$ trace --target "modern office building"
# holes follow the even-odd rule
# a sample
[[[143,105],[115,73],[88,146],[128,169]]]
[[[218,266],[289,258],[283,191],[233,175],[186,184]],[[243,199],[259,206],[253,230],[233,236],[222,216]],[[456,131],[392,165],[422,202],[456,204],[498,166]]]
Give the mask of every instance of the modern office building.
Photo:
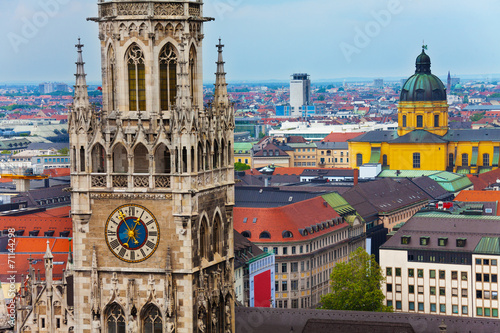
[[[311,99],[311,85],[310,76],[307,74],[300,73],[302,74],[293,74],[290,83],[290,97],[291,115],[295,117],[302,117],[304,114],[304,109],[307,113],[308,109],[304,106],[312,106]]]
[[[380,264],[387,277],[386,283],[383,287],[387,305],[392,306],[396,312],[408,312],[468,317],[498,318],[498,264],[500,260],[500,216],[482,216],[482,207],[476,205],[468,207],[454,208],[455,212],[445,211],[426,211],[419,213],[412,218],[380,248]]]

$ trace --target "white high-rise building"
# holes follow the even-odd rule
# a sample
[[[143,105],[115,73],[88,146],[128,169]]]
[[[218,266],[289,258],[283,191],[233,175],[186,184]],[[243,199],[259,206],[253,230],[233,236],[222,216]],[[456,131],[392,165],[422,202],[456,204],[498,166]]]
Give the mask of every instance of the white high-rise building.
[[[291,115],[294,117],[298,117],[302,116],[302,109],[304,105],[311,105],[311,83],[308,74],[293,74],[290,83],[290,105],[292,109]]]

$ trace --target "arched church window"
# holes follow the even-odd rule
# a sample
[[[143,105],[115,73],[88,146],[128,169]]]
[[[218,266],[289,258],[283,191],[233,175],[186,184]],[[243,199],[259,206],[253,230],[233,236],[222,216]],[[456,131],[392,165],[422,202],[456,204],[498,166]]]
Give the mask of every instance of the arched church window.
[[[423,116],[421,115],[417,115],[417,128],[419,128],[423,127]]]
[[[225,158],[225,143],[224,139],[222,139],[221,144],[221,159],[220,157],[221,163],[221,167],[224,167],[226,163]]]
[[[408,116],[404,115],[402,117],[402,127],[406,127],[407,125],[407,117]]]
[[[209,141],[206,141],[206,147],[205,152],[206,150],[205,163],[205,170],[210,170],[210,157],[211,149]]]
[[[231,142],[228,143],[227,158],[228,158],[227,165],[231,166],[233,163],[231,159],[232,154],[232,150],[231,146],[232,148]]]
[[[490,166],[490,158],[489,154],[485,153],[484,155],[483,153],[483,166]]]
[[[468,166],[469,164],[468,159],[468,155],[469,154],[466,153],[462,154],[462,166]]]
[[[417,169],[420,168],[421,162],[420,157],[420,153],[413,153],[413,168]]]
[[[160,146],[156,149],[155,154],[155,172],[158,174],[170,174],[171,172],[171,155],[169,150],[164,144],[160,144]]]
[[[189,77],[190,87],[191,91],[190,91],[192,99],[193,105],[197,105],[196,95],[197,91],[196,80],[197,73],[196,72],[196,61],[197,63],[196,51],[194,47],[194,45],[192,45],[190,49],[189,56]]]
[[[454,167],[454,157],[453,153],[450,153],[449,156],[448,166],[450,167]]]
[[[138,144],[134,150],[134,173],[149,173],[149,164],[148,151],[146,147],[142,144]]]
[[[356,156],[356,166],[358,166],[358,167],[362,165],[363,163],[363,158],[362,154],[358,153]]]
[[[197,160],[198,167],[198,171],[202,171],[203,167],[203,147],[200,141],[198,144],[198,162]]]
[[[114,50],[112,46],[110,46],[108,52],[108,68],[107,77],[108,109],[116,110],[116,71],[115,73],[116,67],[116,59]]]
[[[162,317],[160,312],[158,308],[154,305],[150,304],[146,309],[143,316],[143,328],[142,332],[147,333],[162,333]]]
[[[162,48],[159,58],[160,68],[160,87],[161,109],[164,110],[169,110],[170,106],[174,105],[176,101],[177,89],[177,54],[172,44],[168,43]]]
[[[192,145],[191,148],[191,172],[195,172],[195,162],[196,158],[195,149]]]
[[[219,151],[218,144],[217,140],[214,140],[213,160],[213,161],[212,165],[213,169],[219,168],[218,167]]]
[[[128,67],[129,108],[130,111],[146,111],[146,94],[145,71],[145,60],[143,50],[136,44],[132,44],[129,48],[127,52],[126,60]]]
[[[97,144],[93,147],[91,156],[92,160],[92,171],[90,172],[99,173],[105,173],[107,172],[106,168],[106,164],[105,151],[102,145],[101,144]]]
[[[112,307],[108,310],[106,319],[107,331],[109,333],[126,333],[126,327],[124,314],[123,309],[116,303],[111,306]]]
[[[222,256],[222,235],[221,237],[222,229],[221,219],[219,215],[220,214],[217,214],[214,221],[213,228],[213,243],[214,253],[218,253]]]
[[[210,241],[209,240],[208,224],[206,219],[205,217],[201,220],[200,229],[200,236],[199,234],[200,242],[200,248],[199,252],[201,258],[205,258],[208,259],[208,255],[209,253],[208,249]]]
[[[85,172],[85,150],[82,146],[80,149],[80,170],[81,172]]]
[[[438,127],[440,126],[439,123],[439,115],[434,115],[434,127]]]
[[[182,171],[183,173],[187,173],[188,169],[188,159],[187,148],[184,146],[182,150]]]
[[[128,159],[127,152],[124,146],[120,144],[119,144],[114,148],[113,153],[113,172],[116,173],[127,173],[128,171]]]

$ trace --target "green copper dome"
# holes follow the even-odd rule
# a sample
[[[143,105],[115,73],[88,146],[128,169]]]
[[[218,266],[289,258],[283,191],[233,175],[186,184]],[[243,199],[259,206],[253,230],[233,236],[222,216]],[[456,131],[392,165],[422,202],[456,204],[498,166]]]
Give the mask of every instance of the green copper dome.
[[[416,69],[415,74],[406,81],[401,90],[400,101],[404,102],[406,101],[410,102],[415,101],[446,101],[446,90],[444,85],[438,77],[432,74],[430,69],[431,65],[430,57],[426,54],[424,48],[416,60]]]

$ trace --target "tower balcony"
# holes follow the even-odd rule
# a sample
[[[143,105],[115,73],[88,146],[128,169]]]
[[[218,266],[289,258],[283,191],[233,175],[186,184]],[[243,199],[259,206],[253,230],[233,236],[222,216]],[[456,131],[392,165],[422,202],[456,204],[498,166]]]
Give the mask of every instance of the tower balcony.
[[[174,1],[157,0],[153,1],[107,1],[99,3],[99,19],[106,19],[116,18],[127,19],[136,19],[141,17],[149,19],[153,18],[162,19],[173,17],[190,17],[201,18],[202,14],[202,2],[197,0]]]

